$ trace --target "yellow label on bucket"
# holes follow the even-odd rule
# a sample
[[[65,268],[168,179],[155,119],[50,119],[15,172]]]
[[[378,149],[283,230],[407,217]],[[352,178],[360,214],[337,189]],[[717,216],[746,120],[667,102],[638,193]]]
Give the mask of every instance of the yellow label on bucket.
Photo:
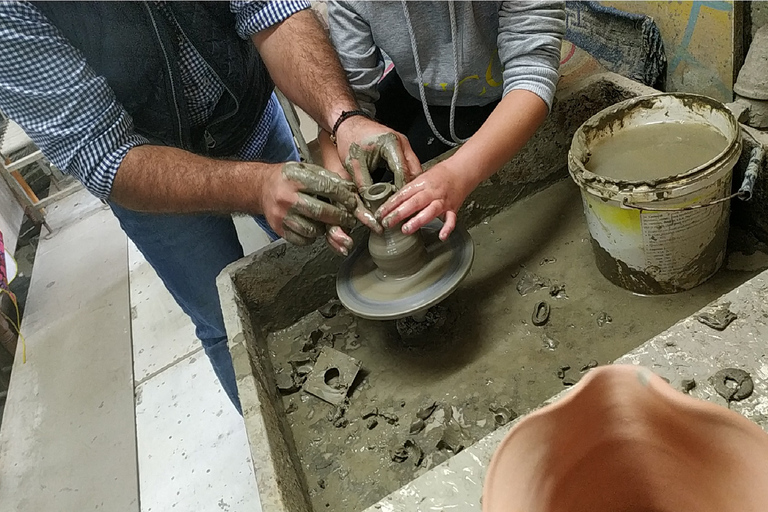
[[[610,203],[591,195],[586,195],[586,201],[589,208],[593,210],[595,214],[603,224],[609,224],[618,228],[625,233],[634,232],[639,234],[641,231],[640,214],[640,210],[626,209],[614,203]]]

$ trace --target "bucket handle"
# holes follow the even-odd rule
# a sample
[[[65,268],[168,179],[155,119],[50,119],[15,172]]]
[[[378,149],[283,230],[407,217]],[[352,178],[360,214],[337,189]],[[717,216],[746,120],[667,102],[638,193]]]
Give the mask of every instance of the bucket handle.
[[[743,201],[750,201],[752,198],[754,185],[757,178],[760,167],[765,155],[765,150],[759,145],[752,150],[747,168],[741,186],[738,191],[725,197],[710,201],[710,202],[679,207],[661,208],[650,208],[629,203],[629,198],[625,197],[622,202],[622,208],[642,211],[655,212],[672,212],[693,210],[708,207],[729,201],[735,198],[738,198]]]

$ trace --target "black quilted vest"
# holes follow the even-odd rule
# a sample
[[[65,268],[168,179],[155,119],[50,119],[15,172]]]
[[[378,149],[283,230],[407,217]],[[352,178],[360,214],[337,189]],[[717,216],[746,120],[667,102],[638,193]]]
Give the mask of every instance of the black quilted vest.
[[[88,64],[99,75],[105,77],[117,98],[134,120],[135,130],[156,144],[177,147],[200,154],[221,157],[234,155],[247,140],[260,120],[274,86],[265,67],[252,42],[241,39],[235,31],[235,15],[229,11],[229,2],[172,1],[165,4],[183,33],[222,82],[225,90],[206,126],[192,127],[183,95],[178,62],[178,31],[155,2],[107,2],[38,2],[34,3],[85,57]]]

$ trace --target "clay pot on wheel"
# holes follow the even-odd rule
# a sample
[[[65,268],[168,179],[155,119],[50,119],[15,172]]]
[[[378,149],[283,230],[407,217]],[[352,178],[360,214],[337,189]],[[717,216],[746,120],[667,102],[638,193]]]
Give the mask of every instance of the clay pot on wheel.
[[[387,229],[381,235],[371,232],[368,243],[369,253],[383,277],[394,278],[406,277],[415,274],[427,263],[427,252],[420,231],[410,235],[402,234],[402,222],[397,225]],[[396,191],[391,183],[378,183],[369,187],[362,195],[369,209],[374,212]]]
[[[758,426],[737,413],[715,404],[696,399],[677,391],[649,370],[635,366],[611,365],[592,370],[564,398],[529,415],[513,427],[494,454],[487,474],[483,495],[483,512],[721,512],[726,511],[755,512],[768,510],[768,435]]]

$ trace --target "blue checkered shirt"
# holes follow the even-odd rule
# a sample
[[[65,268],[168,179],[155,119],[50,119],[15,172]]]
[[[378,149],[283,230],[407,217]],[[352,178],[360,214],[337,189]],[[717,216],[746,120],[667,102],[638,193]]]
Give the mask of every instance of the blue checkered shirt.
[[[102,199],[108,198],[118,167],[130,148],[150,142],[134,132],[132,119],[119,103],[104,77],[97,76],[85,61],[81,53],[71,45],[54,25],[32,5],[26,2],[0,2],[0,88],[0,109],[20,125],[55,166],[78,179],[95,195]],[[223,93],[223,86],[188,40],[179,42],[179,64],[184,95],[193,125],[202,125],[209,119],[217,102]],[[236,16],[236,29],[239,36],[245,39],[288,18],[293,14],[310,6],[309,1],[258,1],[230,0],[230,9]],[[257,128],[237,155],[245,161],[259,158],[265,146],[269,127],[279,105],[270,100]]]

